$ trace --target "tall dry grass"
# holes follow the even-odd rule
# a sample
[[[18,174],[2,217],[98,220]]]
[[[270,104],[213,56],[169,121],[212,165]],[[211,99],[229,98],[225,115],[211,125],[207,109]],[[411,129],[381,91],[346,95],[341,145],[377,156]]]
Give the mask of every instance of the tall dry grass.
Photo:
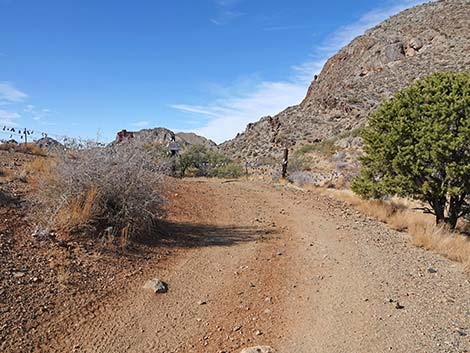
[[[455,231],[451,232],[445,226],[436,226],[427,222],[418,221],[409,225],[408,231],[412,238],[412,243],[417,246],[430,250],[448,257],[449,259],[463,263],[467,271],[470,271],[470,238],[467,236]]]
[[[67,206],[59,209],[55,221],[57,226],[61,229],[71,232],[77,229],[90,228],[89,221],[98,218],[100,212],[97,208],[97,200],[98,200],[100,191],[98,187],[93,186],[79,195],[78,195],[70,200]]]
[[[57,164],[57,160],[53,158],[49,157],[39,157],[26,164],[21,172],[27,179],[31,186],[35,189],[38,187],[39,183],[45,181],[50,182],[54,180],[57,176],[55,170]]]
[[[364,200],[359,197],[349,190],[328,190],[328,195],[345,202],[353,206],[363,214],[376,219],[387,224],[392,228],[399,231],[407,231],[411,237],[411,241],[414,245],[443,255],[452,260],[460,262],[464,264],[466,270],[470,271],[470,237],[461,232],[467,226],[466,221],[461,221],[460,226],[457,230],[453,231],[444,226],[436,226],[433,215],[426,215],[414,209],[418,204],[413,201],[395,198],[387,201],[381,200]]]

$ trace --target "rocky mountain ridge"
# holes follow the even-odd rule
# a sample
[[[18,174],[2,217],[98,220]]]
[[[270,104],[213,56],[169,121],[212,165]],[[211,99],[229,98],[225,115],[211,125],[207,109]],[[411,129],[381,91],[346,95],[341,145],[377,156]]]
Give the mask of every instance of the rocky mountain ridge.
[[[341,135],[365,124],[367,116],[382,101],[390,97],[416,80],[432,73],[440,71],[457,71],[470,69],[470,0],[441,0],[410,8],[390,18],[358,37],[327,61],[320,74],[311,84],[305,98],[299,105],[290,107],[273,117],[269,116],[247,126],[246,130],[233,139],[222,144],[220,148],[233,157],[250,160],[261,160],[279,156],[284,146],[296,149],[304,145],[322,141]]]
[[[215,142],[197,134],[189,132],[183,132],[175,133],[167,128],[157,127],[158,128],[144,129],[137,131],[131,131],[123,130],[118,133],[114,142],[114,144],[125,138],[135,138],[149,143],[167,146],[174,140],[179,146],[183,150],[193,145],[203,145],[210,149],[216,149],[217,145]]]

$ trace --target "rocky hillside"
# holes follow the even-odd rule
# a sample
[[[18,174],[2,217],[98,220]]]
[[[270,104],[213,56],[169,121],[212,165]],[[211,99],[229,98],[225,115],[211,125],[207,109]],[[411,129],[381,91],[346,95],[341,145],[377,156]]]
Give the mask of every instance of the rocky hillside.
[[[191,133],[182,133],[184,132],[177,133],[165,128],[154,128],[152,129],[145,129],[138,131],[132,132],[124,130],[118,133],[116,138],[115,143],[119,141],[120,135],[144,140],[149,143],[159,144],[167,147],[174,138],[182,150],[192,145],[203,145],[211,149],[217,148],[217,144],[214,142],[204,137]]]
[[[326,63],[320,75],[312,82],[305,99],[300,105],[289,108],[274,117],[268,116],[253,124],[249,124],[244,132],[221,146],[230,156],[258,160],[279,155],[283,146],[287,145],[294,148],[328,139],[340,135],[344,138],[348,131],[365,124],[367,115],[384,99],[388,98],[417,79],[437,71],[470,69],[470,0],[442,0],[412,8],[397,14],[353,40],[350,44],[342,49]]]

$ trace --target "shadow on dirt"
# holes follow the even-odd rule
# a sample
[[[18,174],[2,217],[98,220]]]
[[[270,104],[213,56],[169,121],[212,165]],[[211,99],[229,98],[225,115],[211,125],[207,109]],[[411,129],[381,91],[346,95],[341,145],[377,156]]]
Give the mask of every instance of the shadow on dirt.
[[[6,193],[2,191],[0,191],[0,207],[10,207],[15,206],[13,207],[18,207],[20,203],[20,199],[17,197],[13,197]]]
[[[139,243],[151,246],[168,247],[179,247],[192,248],[214,246],[231,246],[236,244],[263,240],[266,236],[271,236],[276,234],[275,230],[271,229],[257,227],[223,226],[199,224],[181,223],[172,223],[161,220],[158,229],[153,238],[140,239]]]

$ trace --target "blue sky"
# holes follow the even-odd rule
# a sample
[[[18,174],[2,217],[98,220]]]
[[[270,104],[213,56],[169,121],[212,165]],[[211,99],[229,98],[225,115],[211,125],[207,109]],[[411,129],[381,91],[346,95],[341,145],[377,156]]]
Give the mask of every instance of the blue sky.
[[[233,137],[248,123],[278,112],[301,101],[314,74],[319,72],[325,60],[363,31],[405,8],[424,2],[419,0],[348,1],[344,0],[317,1],[307,0],[177,0],[173,1],[153,0],[0,0],[0,128],[4,125],[43,131],[52,136],[96,137],[98,133],[105,142],[113,139],[115,132],[124,128],[132,130],[162,126],[178,131],[194,131],[220,142]]]

